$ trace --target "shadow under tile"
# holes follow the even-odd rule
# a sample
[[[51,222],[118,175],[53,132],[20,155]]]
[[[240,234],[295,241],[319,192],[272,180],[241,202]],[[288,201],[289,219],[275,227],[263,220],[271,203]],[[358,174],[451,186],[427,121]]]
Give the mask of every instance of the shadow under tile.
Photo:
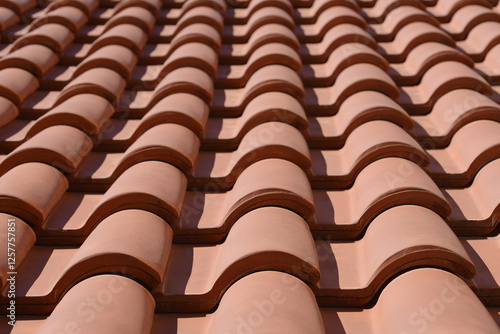
[[[327,166],[326,161],[323,154],[322,154],[320,150],[311,150],[310,153],[311,161],[312,165],[311,169],[314,173],[316,175],[327,175]]]
[[[325,332],[326,333],[331,334],[335,333],[336,334],[346,334],[346,332],[338,314],[338,309],[321,308],[321,315],[322,315]]]
[[[193,191],[186,194],[182,207],[180,218],[181,229],[198,229],[199,223],[204,211],[206,198],[204,193],[200,191]]]
[[[77,211],[82,204],[85,198],[85,193],[66,193],[58,204],[54,209],[50,215],[46,219],[44,228],[59,230],[63,230],[67,223],[71,218]],[[86,224],[85,220],[82,225]]]
[[[322,223],[325,223],[325,218],[328,218],[328,223],[335,226],[335,213],[334,208],[328,195],[326,191],[317,190],[313,192],[314,203],[316,208],[316,218],[319,214],[322,219]]]
[[[223,120],[219,118],[214,118],[216,119],[209,119],[205,128],[205,130],[203,136],[205,138],[218,138],[222,130],[223,126]]]
[[[340,289],[339,274],[338,267],[335,255],[332,250],[330,246],[330,241],[328,240],[322,241],[317,239],[316,245],[316,249],[318,256],[321,277],[322,287],[325,287],[329,289]]]
[[[178,319],[176,316],[168,314],[155,314],[150,334],[157,334],[174,333],[178,333]]]
[[[166,273],[164,280],[167,280],[164,293],[171,294],[185,294],[187,285],[192,274],[194,256],[193,247],[190,245],[174,245],[171,250],[169,257]]]
[[[452,216],[454,220],[458,220],[463,221],[467,220],[459,205],[456,202],[448,193],[445,189],[441,189],[441,191],[445,198],[451,206],[452,210]]]
[[[305,95],[304,102],[309,105],[313,105],[317,106],[319,103],[318,97],[315,91],[311,88],[306,88],[305,91]],[[306,111],[307,113],[307,109],[306,107]],[[330,113],[328,114],[332,114],[334,113]]]
[[[28,255],[23,262],[21,266],[18,270],[18,278],[16,282],[16,293],[21,296],[25,296],[40,276],[51,256],[54,251],[54,247],[34,246],[30,251]]]
[[[469,243],[465,240],[460,240],[464,248],[474,264],[476,268],[476,278],[480,279],[481,283],[479,287],[480,289],[483,284],[486,284],[486,288],[494,288],[498,289],[500,287],[489,269],[486,264],[481,257]],[[482,239],[487,239],[485,238],[479,238]]]

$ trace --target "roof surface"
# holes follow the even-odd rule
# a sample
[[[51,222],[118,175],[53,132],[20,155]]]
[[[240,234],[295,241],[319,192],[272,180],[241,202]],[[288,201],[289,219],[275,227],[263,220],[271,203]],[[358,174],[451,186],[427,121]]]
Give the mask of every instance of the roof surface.
[[[0,244],[5,245],[0,253],[1,333],[151,333],[278,334],[355,333],[359,334],[458,333],[500,333],[500,241],[497,227],[500,217],[500,6],[497,0],[163,0],[64,0],[60,1],[0,0]],[[9,305],[15,300],[15,327],[9,326]]]

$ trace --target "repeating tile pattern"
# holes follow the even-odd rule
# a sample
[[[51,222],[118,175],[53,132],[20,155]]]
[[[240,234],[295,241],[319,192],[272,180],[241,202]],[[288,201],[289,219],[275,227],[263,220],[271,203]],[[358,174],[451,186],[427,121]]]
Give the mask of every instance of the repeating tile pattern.
[[[0,9],[0,245],[7,245],[9,220],[16,221],[16,327],[0,322],[1,333],[142,333],[236,333],[390,333],[500,333],[500,263],[499,259],[500,185],[500,2],[491,0],[1,0]],[[0,253],[0,314],[8,315],[11,269],[5,246]]]

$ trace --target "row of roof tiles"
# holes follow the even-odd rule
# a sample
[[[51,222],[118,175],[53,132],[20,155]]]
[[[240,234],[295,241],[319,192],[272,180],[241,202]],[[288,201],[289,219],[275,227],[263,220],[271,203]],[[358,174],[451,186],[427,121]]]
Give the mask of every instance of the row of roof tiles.
[[[495,88],[497,1],[285,1],[231,1],[237,7],[228,9],[224,1],[160,2],[155,0],[111,2],[76,0],[55,3],[40,11],[28,0],[23,3],[4,1],[0,5],[33,23],[23,26],[11,19],[1,38],[15,41],[3,49],[0,61],[0,90],[2,109],[0,181],[1,210],[5,219],[17,217],[19,245],[18,310],[25,315],[52,314],[19,321],[13,333],[66,331],[152,333],[169,331],[218,333],[284,330],[299,333],[345,332],[400,333],[429,328],[437,333],[459,327],[465,331],[498,332],[498,312],[482,305],[499,307],[500,295],[496,278],[498,195],[498,107]],[[7,267],[2,265],[1,282],[7,292]],[[86,314],[81,303],[91,297]],[[348,306],[366,309],[334,309]],[[441,269],[414,269],[423,266]],[[197,312],[188,316],[177,312]]]

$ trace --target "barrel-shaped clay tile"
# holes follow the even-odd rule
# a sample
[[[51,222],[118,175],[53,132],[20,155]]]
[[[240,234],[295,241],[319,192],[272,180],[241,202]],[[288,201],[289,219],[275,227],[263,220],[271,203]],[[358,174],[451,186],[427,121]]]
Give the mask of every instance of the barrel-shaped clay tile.
[[[19,112],[16,106],[9,100],[3,97],[0,97],[0,127],[2,127],[16,118]]]
[[[322,149],[338,149],[344,146],[346,140],[350,133],[363,123],[375,120],[386,120],[394,123],[407,130],[413,128],[413,122],[405,110],[389,97],[381,93],[374,91],[361,91],[350,96],[342,103],[336,115],[319,117],[309,118],[309,126],[306,138],[311,148]]]
[[[141,161],[154,160],[163,161],[171,164],[177,167],[186,173],[189,173],[193,167],[195,160],[197,156],[200,144],[199,138],[189,129],[181,125],[173,123],[165,123],[150,128],[146,131],[129,147],[120,161],[120,170],[125,169]]]
[[[69,280],[111,271],[120,271],[124,274],[131,276],[150,287],[157,285],[162,282],[170,251],[173,233],[169,225],[161,218],[147,211],[135,210],[123,210],[112,215],[103,220],[92,232],[81,246],[68,264],[63,277]]]
[[[169,263],[162,286],[153,289],[153,294],[160,304],[159,308],[163,311],[169,311],[175,309],[185,312],[205,311],[218,300],[220,295],[231,286],[232,282],[256,271],[269,270],[277,270],[287,272],[311,284],[316,283],[319,279],[319,268],[315,245],[307,224],[301,217],[286,209],[275,207],[266,207],[251,211],[236,221],[229,232],[223,244],[214,246],[173,245],[171,253],[172,258]],[[272,223],[274,227],[271,232],[264,227]],[[273,238],[263,238],[263,233],[268,235]],[[246,240],[246,246],[242,246],[242,239]],[[192,256],[192,261],[185,261]]]
[[[311,284],[317,282],[319,273],[318,262],[314,243],[306,224],[301,218],[287,210],[279,208],[264,208],[259,210],[253,211],[236,222],[223,244],[215,246],[199,246],[183,245],[173,246],[171,254],[177,257],[170,260],[162,286],[153,290],[153,295],[158,302],[158,309],[164,312],[178,311],[187,312],[205,312],[214,306],[227,289],[231,287],[234,281],[252,275],[255,271],[270,270],[285,271]],[[276,231],[276,238],[270,243],[262,240],[260,224],[268,224],[272,222],[292,233],[283,232],[279,227]],[[248,247],[235,247],[235,243],[241,245],[241,237],[249,240]],[[193,261],[185,262],[188,257],[193,257]]]
[[[5,242],[7,251],[0,255],[0,287],[3,289],[6,284],[8,278],[10,277],[9,272],[16,272],[18,267],[19,268],[36,241],[36,236],[30,226],[21,219],[9,214],[4,213],[0,213],[0,217],[4,223],[0,225],[0,236]],[[15,260],[13,264],[8,255],[12,255],[12,253],[15,253]]]
[[[358,43],[347,43],[340,46],[333,51],[325,63],[305,65],[300,74],[305,85],[309,85],[317,87],[322,86],[328,86],[332,85],[339,74],[348,67],[354,64],[362,63],[375,65],[386,71],[389,70],[389,64],[382,56],[372,49],[365,45]]]
[[[176,69],[166,75],[159,83],[155,89],[150,103],[171,94],[178,93],[187,93],[195,95],[199,97],[208,104],[212,100],[213,90],[213,81],[207,73],[197,68],[191,67],[182,67],[177,69]]]
[[[34,21],[30,26],[30,31],[34,30],[39,27],[45,24],[52,23],[56,23],[66,27],[73,33],[75,33],[83,26],[88,22],[88,18],[85,12],[73,6],[64,6],[58,8],[51,11],[39,18]]]
[[[237,148],[244,135],[260,124],[271,121],[280,121],[293,126],[302,131],[307,128],[307,120],[305,112],[299,101],[286,93],[278,92],[269,92],[257,96],[249,102],[240,117],[236,118],[218,118],[211,117],[208,121],[204,135],[203,144],[205,148],[219,150],[233,150]]]
[[[139,54],[146,43],[147,38],[147,34],[140,28],[135,25],[131,24],[120,24],[120,25],[113,27],[100,36],[98,39],[93,42],[89,53],[92,53],[104,46],[114,44],[121,45],[128,48],[136,54]]]
[[[496,45],[500,43],[500,33],[498,33],[500,22],[489,21],[478,24],[471,30],[465,40],[457,43],[459,48],[476,62],[479,62],[484,60],[488,52]]]
[[[390,42],[385,42],[379,43],[379,51],[389,62],[403,62],[411,51],[418,45],[423,43],[432,42],[440,43],[454,47],[455,43],[453,39],[441,30],[435,26],[425,22],[412,22],[402,28],[396,35],[394,41]]]
[[[119,332],[125,334],[149,334],[152,324],[155,306],[155,301],[149,292],[137,282],[122,276],[109,274],[92,277],[84,280],[70,289],[58,304],[47,320],[39,333],[44,334],[63,332],[69,328],[78,329],[83,333],[99,332],[105,334],[110,334]],[[96,301],[96,310],[88,303],[88,297]]]
[[[358,126],[348,137],[343,148],[338,150],[311,151],[312,167],[312,177],[311,182],[320,182],[323,187],[328,183],[328,187],[342,188],[349,187],[356,177],[358,173],[375,160],[387,157],[396,157],[405,158],[418,164],[424,166],[429,164],[429,158],[418,143],[406,132],[398,126],[392,123],[385,121],[371,121]]]
[[[365,17],[371,22],[379,22],[377,23],[383,22],[388,14],[389,13],[396,8],[403,6],[413,6],[422,9],[426,9],[421,2],[417,2],[410,0],[378,0],[374,7],[363,9],[362,13],[366,16]]]
[[[438,187],[426,173],[419,166],[408,160],[400,158],[386,158],[376,161],[364,168],[358,175],[351,189],[347,190],[327,191],[314,191],[314,200],[316,209],[314,229],[324,230],[326,234],[333,233],[336,237],[353,238],[359,235],[369,221],[388,208],[400,205],[417,205],[429,208],[443,217],[449,216],[451,212],[451,207]]]
[[[382,23],[378,24],[371,24],[370,26],[377,41],[382,42],[388,42],[394,39],[397,33],[406,25],[412,22],[425,22],[439,27],[439,21],[417,6],[417,7],[409,5],[403,5],[395,8],[389,12]]]
[[[329,29],[338,24],[349,23],[365,29],[366,23],[358,13],[350,8],[346,7],[330,7],[321,13],[316,23],[307,25],[301,25],[294,29],[300,41],[304,43],[315,43],[319,42],[323,39],[324,35]]]
[[[173,47],[177,47],[181,45],[194,42],[203,43],[209,46],[215,50],[218,50],[221,46],[221,37],[219,32],[213,27],[207,24],[203,23],[195,23],[187,26],[182,29],[171,39],[170,43]]]
[[[454,0],[444,1],[440,0],[442,1],[438,1],[436,5],[428,8],[428,12],[435,17],[440,21],[444,23],[450,22],[454,14],[460,9],[468,5],[474,4],[486,7],[491,9],[492,5],[485,0],[471,0],[467,1],[461,0]]]
[[[222,38],[224,43],[247,43],[253,32],[263,25],[273,23],[282,25],[287,27],[290,29],[294,29],[295,25],[289,14],[283,10],[275,7],[265,7],[256,11],[251,17],[245,25],[237,25],[225,26],[222,32]]]
[[[207,45],[202,43],[188,43],[180,46],[173,51],[162,65],[139,66],[135,67],[130,79],[128,82],[129,87],[138,86],[142,85],[155,87],[169,72],[182,67],[190,67],[197,68],[202,70],[211,76],[214,76],[217,70],[217,65],[218,61],[217,54],[214,50]]]
[[[243,137],[237,150],[233,152],[201,152],[198,157],[193,174],[194,182],[204,184],[210,180],[217,182],[222,189],[227,189],[226,187],[233,184],[240,173],[250,165],[260,160],[272,158],[277,158],[287,160],[294,163],[305,170],[309,169],[311,165],[308,146],[302,134],[294,127],[282,122],[267,122],[256,126],[247,133]]]
[[[254,31],[247,43],[241,44],[225,44],[221,46],[220,51],[219,59],[225,63],[238,64],[246,64],[249,58],[256,49],[263,45],[271,43],[280,43],[287,45],[296,50],[298,50],[300,45],[296,35],[288,28],[282,25],[270,23],[260,27]]]
[[[389,271],[394,275],[400,273],[405,267],[421,265],[441,267],[463,277],[472,278],[476,272],[474,264],[463,247],[459,240],[444,220],[432,210],[418,206],[398,206],[383,212],[370,223],[363,238],[359,242],[364,255],[361,267],[365,269],[364,279],[371,282],[388,276]],[[383,239],[386,247],[377,247]]]
[[[194,17],[200,17],[204,16],[208,17],[213,15],[212,13],[216,12],[220,17],[222,23],[223,19],[222,14],[218,12],[215,8],[199,6],[200,7],[194,7],[187,10],[182,10],[182,8],[175,7],[162,9],[158,12],[156,24],[167,25],[178,25],[183,18],[187,15],[189,16],[191,11],[194,11],[198,14],[193,16],[194,20],[189,21],[189,24],[194,23],[198,20]],[[222,29],[222,26],[219,28]]]
[[[432,42],[417,45],[408,55],[404,63],[391,65],[391,75],[392,77],[398,85],[417,85],[420,81],[427,70],[428,70],[433,66],[441,62],[450,61],[460,62],[472,68],[474,67],[474,62],[468,57],[462,53],[458,52],[456,49],[440,43]]]
[[[447,148],[439,149],[428,149],[427,151],[432,158],[433,162],[429,167],[429,171],[437,184],[444,187],[463,187],[470,183],[478,171],[489,162],[500,157],[500,125],[498,122],[489,120],[478,120],[465,125],[456,132]]]
[[[78,129],[67,125],[58,125],[46,128],[25,142],[4,158],[0,164],[0,174],[4,174],[15,166],[30,162],[42,162],[69,173],[73,172],[92,148],[93,144],[90,138],[85,133]]]
[[[199,23],[203,23],[209,25],[213,27],[218,31],[222,31],[224,24],[224,18],[222,14],[214,8],[208,7],[201,7],[194,7],[189,10],[183,14],[181,18],[176,22],[175,21],[175,25],[171,26],[172,32],[175,35],[179,30],[183,29],[192,24]],[[164,27],[164,29],[168,29],[170,27]]]
[[[498,83],[500,74],[498,71],[498,67],[500,66],[499,61],[500,48],[500,44],[497,44],[489,50],[484,59],[484,61],[476,63],[476,69],[479,70],[482,75],[487,77],[488,81],[492,83]]]
[[[14,67],[23,69],[37,76],[42,76],[51,68],[58,63],[59,59],[56,53],[46,46],[37,44],[29,44],[1,58],[0,63],[0,69]]]
[[[435,149],[444,148],[448,146],[454,134],[462,127],[476,120],[487,119],[500,121],[500,106],[486,96],[476,91],[469,89],[455,89],[438,99],[431,111],[428,115],[420,116],[414,116],[413,118],[417,125],[413,131],[417,138]]]
[[[499,158],[485,165],[477,174],[469,188],[449,189],[443,190],[453,205],[453,211],[449,218],[450,224],[456,233],[460,235],[468,235],[481,236],[486,235],[492,231],[499,223],[499,219],[500,199],[498,191],[498,187],[500,160]]]
[[[61,1],[51,2],[48,7],[49,11],[51,11],[61,7],[70,6],[75,7],[81,10],[88,16],[99,6],[99,1],[97,0],[68,0],[64,1]]]
[[[52,109],[37,120],[29,130],[27,136],[31,137],[46,128],[57,125],[67,125],[72,126],[92,135],[96,135],[104,125],[110,118],[114,112],[112,105],[104,98],[94,94],[78,94],[66,100]]]
[[[350,96],[356,93],[367,90],[374,90],[385,94],[392,98],[397,98],[399,95],[399,90],[393,81],[385,71],[374,65],[361,63],[350,66],[343,70],[336,79],[336,84],[330,87],[310,88],[306,89],[306,93],[305,102],[311,115],[322,115],[328,110],[329,114],[335,113],[343,102]]]
[[[148,128],[157,124],[170,122],[182,125],[190,129],[198,136],[202,136],[209,113],[208,105],[200,98],[193,94],[181,93],[169,95],[159,100],[141,120],[141,127]]]
[[[153,28],[155,20],[155,16],[151,12],[144,8],[135,6],[131,6],[124,9],[120,11],[107,21],[104,27],[104,31],[107,31],[112,28],[122,24],[131,24],[136,26],[142,29],[145,33],[149,34]]]
[[[256,96],[265,92],[274,91],[279,91],[291,94],[293,97],[301,98],[304,93],[304,88],[302,82],[296,72],[289,68],[281,65],[270,65],[261,68],[255,72],[249,79],[244,88],[229,90],[216,90],[213,103],[213,109],[231,108],[236,109],[242,109]]]
[[[259,9],[272,6],[283,10],[289,14],[293,13],[293,7],[289,0],[255,0],[253,1],[248,1],[248,6],[244,6],[246,4],[242,4],[243,6],[245,8],[236,8],[240,6],[231,6],[226,10],[225,15],[225,20],[230,24],[246,24],[251,17],[252,17],[253,13]]]
[[[188,192],[182,207],[182,211],[179,222],[174,225],[174,233],[177,238],[190,241],[199,239],[216,241],[224,237],[224,232],[240,217],[253,209],[268,205],[284,207],[297,213],[303,217],[308,217],[314,212],[314,208],[311,188],[306,175],[302,169],[289,161],[277,159],[265,159],[251,165],[240,174],[232,190],[224,193],[214,193]],[[215,182],[210,189],[219,189]]]
[[[2,1],[2,7],[5,7],[10,9],[16,12],[16,14],[20,16],[25,12],[32,8],[36,7],[37,4],[35,0],[15,0],[17,1],[9,0],[4,0],[6,1]]]
[[[35,76],[23,69],[17,68],[9,68],[11,67],[0,70],[0,95],[8,99],[12,102],[17,105],[21,104],[26,98],[38,89],[39,83]]]
[[[14,42],[12,50],[15,50],[31,44],[39,44],[47,46],[55,52],[60,53],[71,44],[75,37],[73,33],[66,26],[56,23],[47,23],[24,35]]]
[[[442,28],[456,40],[462,40],[466,38],[468,34],[476,25],[486,21],[493,21],[500,22],[500,13],[495,12],[488,8],[477,4],[473,4],[461,8],[454,14],[450,22],[446,24],[443,24]]]
[[[125,209],[139,209],[151,212],[159,216],[168,222],[172,222],[178,219],[185,193],[187,184],[186,178],[179,169],[167,163],[156,161],[146,161],[134,165],[123,172],[103,196],[87,221],[92,226],[113,213]]]
[[[208,73],[209,75],[214,76],[217,70],[217,53],[211,48],[208,45],[200,43],[188,43],[181,45],[172,52],[167,60],[162,67],[162,72],[167,72],[179,67],[186,66],[198,67]]]
[[[0,178],[0,198],[2,198],[0,208],[2,212],[12,214],[29,223],[40,226],[62,197],[68,187],[68,183],[66,179],[57,169],[45,164],[34,162],[36,163],[28,163],[17,166],[11,169]]]
[[[363,44],[371,48],[376,49],[377,45],[374,39],[364,29],[352,24],[347,23],[334,26],[326,32],[321,42],[302,44],[299,52],[303,61],[309,63],[324,63],[335,49],[347,43],[356,43]]]
[[[202,6],[214,8],[215,8],[220,11],[218,12],[224,13],[226,10],[226,2],[223,0],[195,0],[191,1],[187,1],[183,4],[182,9],[185,10],[189,10],[195,7]]]
[[[374,319],[382,319],[389,317],[394,321],[375,321],[375,327],[385,333],[395,334],[422,331],[432,333],[444,333],[455,327],[457,332],[470,333],[499,333],[498,327],[488,311],[474,293],[462,279],[451,273],[442,270],[429,268],[423,268],[406,272],[389,283],[382,292],[375,308]]]
[[[217,87],[232,88],[239,88],[244,87],[250,77],[259,69],[265,66],[276,64],[287,66],[297,71],[302,68],[302,63],[297,51],[288,46],[280,43],[269,43],[257,48],[251,55],[246,64],[242,65],[222,65],[218,66],[217,71],[216,81],[215,83]]]
[[[83,94],[94,94],[106,98],[109,102],[114,103],[118,100],[125,88],[125,79],[119,74],[111,69],[98,67],[100,68],[92,68],[84,72],[73,80],[61,91],[57,100],[60,103],[76,95]]]
[[[405,205],[388,209],[375,218],[367,228],[361,240],[346,242],[316,241],[316,248],[320,254],[321,280],[313,289],[321,305],[338,306],[362,306],[374,298],[383,285],[406,270],[413,269],[423,266],[432,266],[451,271],[454,274],[469,278],[473,277],[475,273],[475,267],[465,250],[458,239],[442,218],[431,210],[419,206]],[[378,247],[382,239],[385,244],[383,248]]]
[[[249,275],[233,284],[224,295],[210,325],[210,333],[234,333],[253,330],[257,328],[264,333],[270,333],[283,331],[292,334],[325,334],[321,315],[315,297],[308,286],[298,279],[287,274],[273,271],[264,271]]]
[[[469,89],[476,90],[489,95],[493,92],[491,86],[476,72],[462,63],[451,61],[444,61],[433,66],[424,74],[420,83],[418,86],[406,86],[401,88],[402,94],[399,100],[400,104],[411,114],[424,114],[428,112],[440,97],[449,92],[456,89]]]
[[[248,271],[251,267],[258,268],[279,269],[275,264],[284,265],[281,269],[297,276],[309,283],[316,283],[319,279],[319,265],[315,245],[307,223],[298,215],[284,208],[272,207],[264,207],[249,212],[236,221],[229,232],[218,260],[216,271],[219,278],[224,274],[226,280],[231,280],[233,273]],[[274,227],[269,230],[269,223]],[[245,245],[241,244],[245,239]]]
[[[299,24],[311,24],[315,23],[318,19],[322,12],[332,7],[346,7],[351,9],[359,13],[359,7],[355,0],[318,0],[317,1],[313,1],[311,6],[303,8],[298,8],[293,13],[295,21]]]
[[[76,77],[93,68],[100,67],[111,69],[115,71],[124,77],[129,77],[137,62],[137,56],[129,49],[120,45],[110,45],[108,46],[104,46],[84,59],[78,66],[74,72],[72,77]]]
[[[227,205],[226,221],[231,217],[238,216],[249,210],[250,207],[262,206],[265,202],[271,202],[275,205],[280,206],[280,202],[286,205],[303,216],[314,212],[314,206],[312,200],[312,192],[307,177],[300,167],[288,161],[279,159],[266,159],[253,164],[243,171],[238,178],[230,195]]]
[[[116,14],[128,8],[133,7],[140,7],[144,8],[148,10],[153,14],[156,14],[160,8],[161,8],[162,4],[161,0],[123,0],[125,1],[121,1],[115,6],[114,10]]]
[[[20,17],[11,9],[2,6],[1,8],[0,6],[0,30],[4,31],[18,23],[20,21]]]
[[[407,160],[398,158],[386,158],[374,162],[366,167],[357,177],[353,190],[354,201],[352,209],[359,216],[366,213],[370,209],[381,209],[373,207],[376,202],[388,200],[393,197],[391,207],[396,202],[402,202],[406,200],[415,201],[415,203],[432,208],[434,211],[444,217],[450,214],[451,208],[449,204],[442,193],[430,177],[417,165]],[[383,207],[381,203],[375,206]]]

